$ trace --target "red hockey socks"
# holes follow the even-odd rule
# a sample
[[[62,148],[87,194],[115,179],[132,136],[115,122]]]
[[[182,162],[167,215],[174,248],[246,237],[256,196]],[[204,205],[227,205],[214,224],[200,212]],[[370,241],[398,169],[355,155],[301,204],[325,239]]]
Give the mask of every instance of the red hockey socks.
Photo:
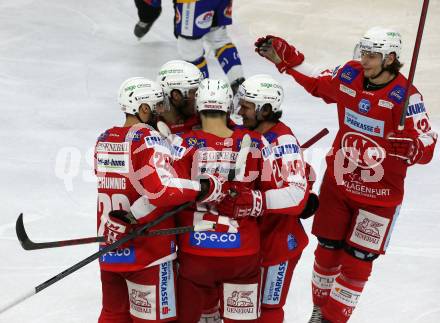
[[[315,261],[313,269],[312,284],[312,293],[314,306],[322,307],[327,302],[329,295],[336,277],[339,275],[340,269],[340,257],[343,250],[337,249],[338,250],[327,249],[318,245],[315,251]]]
[[[324,318],[334,323],[343,323],[347,322],[356,306],[365,285],[371,273],[372,267],[372,262],[358,259],[344,252],[341,254],[341,270],[340,274],[336,279],[331,290],[330,295],[326,304],[321,309]]]

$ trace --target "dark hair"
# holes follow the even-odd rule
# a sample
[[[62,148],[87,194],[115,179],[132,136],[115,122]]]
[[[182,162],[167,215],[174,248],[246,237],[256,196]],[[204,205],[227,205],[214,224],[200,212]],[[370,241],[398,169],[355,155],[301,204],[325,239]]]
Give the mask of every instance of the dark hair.
[[[272,107],[268,102],[261,107],[262,110],[265,109],[269,110],[270,108],[270,114],[263,120],[265,121],[274,122],[278,122],[280,119],[282,115],[282,111],[274,112],[272,111]]]
[[[384,70],[390,72],[391,74],[398,75],[400,71],[400,70],[403,66],[403,64],[399,61],[397,57],[395,55],[394,61],[389,65],[385,67],[384,66]]]
[[[226,116],[227,113],[223,111],[213,110],[205,110],[198,112],[205,117],[217,118]]]

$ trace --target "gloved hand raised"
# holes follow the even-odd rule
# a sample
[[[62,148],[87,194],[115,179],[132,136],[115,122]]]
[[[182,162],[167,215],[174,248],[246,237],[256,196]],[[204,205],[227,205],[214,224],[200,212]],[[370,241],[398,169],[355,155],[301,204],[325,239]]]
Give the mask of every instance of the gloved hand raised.
[[[301,64],[304,60],[304,55],[300,52],[293,46],[287,43],[284,39],[270,35],[257,39],[255,43],[255,51],[260,55],[266,58],[275,64],[279,71],[282,73],[287,69],[292,68]]]

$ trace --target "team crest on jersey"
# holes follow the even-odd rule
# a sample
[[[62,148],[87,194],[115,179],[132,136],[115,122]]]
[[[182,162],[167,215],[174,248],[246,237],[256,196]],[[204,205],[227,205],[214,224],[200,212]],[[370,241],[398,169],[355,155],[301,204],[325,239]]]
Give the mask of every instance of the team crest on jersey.
[[[367,99],[361,99],[358,104],[359,112],[364,113],[362,114],[366,114],[370,111],[371,107],[371,104],[369,100]]]
[[[348,65],[346,65],[342,70],[339,76],[339,78],[342,82],[347,84],[351,84],[356,77],[357,77],[360,72],[360,71]]]
[[[197,26],[198,27],[202,29],[206,29],[211,27],[214,15],[214,11],[212,10],[204,13],[203,13],[196,18],[195,23]]]
[[[403,102],[405,95],[406,90],[401,86],[400,85],[396,85],[388,94],[388,98],[399,104]]]
[[[375,167],[382,163],[385,158],[385,150],[376,142],[372,139],[362,134],[353,132],[347,132],[343,137],[341,141],[342,152],[343,152],[345,157],[350,160],[353,164],[364,169],[370,169]]]

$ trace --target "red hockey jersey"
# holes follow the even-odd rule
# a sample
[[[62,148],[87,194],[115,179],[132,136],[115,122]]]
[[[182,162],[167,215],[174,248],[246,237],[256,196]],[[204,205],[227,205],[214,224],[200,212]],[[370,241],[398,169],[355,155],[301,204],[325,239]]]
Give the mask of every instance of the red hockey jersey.
[[[298,216],[302,211],[306,203],[309,194],[309,190],[305,170],[305,165],[299,143],[289,127],[282,122],[278,123],[263,135],[269,143],[276,161],[278,168],[281,172],[279,175],[281,178],[276,187],[272,186],[274,182],[262,182],[261,190],[265,192],[267,206],[269,214],[265,214],[260,220],[261,245],[262,265],[274,265],[292,258],[301,253],[308,243],[308,238],[305,232]]]
[[[373,205],[386,206],[394,206],[400,204],[403,198],[404,188],[404,182],[408,165],[402,160],[387,154],[390,148],[387,136],[397,130],[404,103],[407,80],[400,72],[395,79],[381,89],[372,91],[364,90],[363,84],[364,78],[363,69],[359,61],[350,61],[341,67],[337,67],[332,71],[326,71],[316,76],[310,76],[300,73],[301,68],[286,71],[309,92],[313,95],[322,98],[328,103],[336,103],[338,109],[339,129],[333,144],[332,149],[327,156],[327,175],[331,177],[344,194],[356,201]],[[423,144],[423,157],[417,162],[423,164],[428,163],[432,158],[437,135],[431,128],[422,96],[413,85],[409,90],[409,104],[405,124],[405,129],[418,131],[420,140]]]
[[[176,136],[174,143],[179,151],[184,150],[182,157],[175,160],[173,165],[178,174],[187,173],[190,169],[192,178],[204,173],[219,174],[227,178],[229,171],[234,168],[242,138],[248,132],[252,139],[252,148],[247,159],[244,179],[242,184],[252,188],[258,188],[264,171],[266,171],[266,180],[270,181],[274,179],[270,163],[265,162],[269,160],[270,149],[267,153],[266,158],[262,158],[261,149],[268,148],[264,143],[265,139],[259,134],[243,130],[236,130],[231,137],[223,138],[207,133],[202,130],[197,130],[184,134],[181,138]],[[215,230],[179,235],[179,246],[184,252],[206,256],[217,256],[221,257],[250,255],[258,253],[260,248],[259,230],[256,218],[250,217],[235,220],[220,214],[216,211],[215,205],[198,203],[194,208],[183,211],[179,216],[180,225],[194,225],[208,222],[217,224]]]
[[[132,127],[114,127],[101,134],[97,141],[95,148],[95,171],[98,181],[98,201],[97,214],[98,236],[103,236],[104,227],[109,211],[117,209],[131,211],[140,224],[149,222],[174,206],[196,199],[199,189],[198,182],[179,179],[172,176],[170,144],[155,129],[139,124]],[[100,264],[102,269],[110,271],[134,271],[175,258],[176,244],[174,235],[145,238],[136,238],[112,252],[106,254],[100,258]],[[175,226],[174,219],[170,218],[152,228],[157,229],[170,228]]]
[[[198,115],[194,115],[194,116],[188,118],[188,119],[179,121],[174,124],[167,124],[172,134],[181,135],[194,129],[200,128],[200,119]],[[157,119],[166,123],[164,119],[160,117]]]

